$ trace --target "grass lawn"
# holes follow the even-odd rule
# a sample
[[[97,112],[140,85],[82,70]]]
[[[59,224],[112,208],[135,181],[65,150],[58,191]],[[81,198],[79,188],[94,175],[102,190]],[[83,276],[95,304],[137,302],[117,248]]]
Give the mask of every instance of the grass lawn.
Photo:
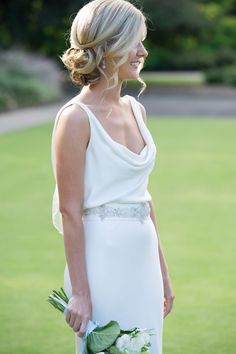
[[[140,74],[142,78],[148,86],[185,86],[202,86],[205,82],[205,77],[204,73],[196,71],[185,72],[181,71],[166,72],[158,71],[150,72],[144,71]],[[136,80],[130,80],[127,82],[127,86],[135,86],[139,87],[140,83]]]
[[[176,297],[173,312],[164,320],[164,354],[234,354],[236,343],[236,284],[233,272],[236,268],[235,249],[236,221],[235,213],[236,207],[236,143],[235,138],[236,120],[224,119],[150,119],[148,124],[158,149],[157,162],[149,180],[149,188],[154,200],[160,234]],[[63,316],[49,305],[46,300],[52,289],[57,289],[63,285],[63,276],[65,261],[62,236],[52,227],[51,216],[51,205],[54,182],[51,169],[50,150],[52,123],[6,135],[0,137],[1,162],[0,166],[1,178],[0,190],[1,240],[0,256],[1,264],[1,284],[0,299],[1,307],[0,354],[74,354],[74,333],[64,320]]]

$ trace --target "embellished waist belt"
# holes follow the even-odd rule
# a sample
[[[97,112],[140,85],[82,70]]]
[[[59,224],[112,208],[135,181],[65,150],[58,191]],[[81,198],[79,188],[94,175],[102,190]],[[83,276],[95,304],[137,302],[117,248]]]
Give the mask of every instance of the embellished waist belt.
[[[128,217],[128,218],[132,217],[137,218],[143,223],[146,218],[150,215],[150,207],[148,202],[138,202],[136,203],[108,203],[95,207],[84,209],[83,215],[98,215],[102,220],[107,217]]]

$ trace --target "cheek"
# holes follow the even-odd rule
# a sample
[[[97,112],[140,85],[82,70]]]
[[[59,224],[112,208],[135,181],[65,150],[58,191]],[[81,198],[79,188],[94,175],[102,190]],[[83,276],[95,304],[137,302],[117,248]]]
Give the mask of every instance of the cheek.
[[[130,75],[132,75],[132,69],[129,63],[129,62],[125,63],[120,69],[119,74],[120,78],[126,80],[124,79],[130,78]]]
[[[121,66],[119,70],[121,72],[119,73],[124,73],[128,71],[130,68],[130,64],[129,63],[131,62],[128,61],[126,62]]]
[[[128,58],[125,64],[127,64],[127,66],[128,66],[130,62],[136,59],[136,54],[137,54],[136,50],[131,50],[133,51],[129,52]]]

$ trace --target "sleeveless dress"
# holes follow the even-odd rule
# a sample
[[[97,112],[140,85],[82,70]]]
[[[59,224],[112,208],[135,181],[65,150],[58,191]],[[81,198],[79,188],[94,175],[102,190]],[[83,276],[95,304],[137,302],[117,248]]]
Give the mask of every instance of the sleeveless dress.
[[[130,329],[134,327],[155,329],[155,335],[151,336],[150,354],[162,354],[163,310],[164,295],[163,290],[163,283],[158,250],[158,240],[154,224],[149,213],[144,219],[140,205],[148,204],[152,198],[147,188],[149,175],[154,167],[157,150],[151,134],[143,120],[140,105],[133,96],[127,96],[130,101],[133,113],[146,145],[138,155],[123,145],[113,140],[91,110],[84,104],[76,102],[74,98],[61,107],[57,114],[52,133],[51,157],[55,184],[52,207],[52,218],[53,224],[60,234],[63,235],[62,217],[59,208],[58,193],[55,164],[54,141],[57,123],[63,109],[72,104],[77,104],[87,113],[90,129],[90,138],[86,153],[84,175],[84,200],[83,205],[84,211],[95,210],[104,206],[102,218],[100,214],[92,213],[84,213],[83,218],[85,253],[87,272],[91,295],[92,307],[92,320],[98,321],[100,325],[104,325],[111,320],[117,320],[122,329]],[[64,288],[68,296],[71,297],[71,285],[68,267],[66,262],[64,274]],[[116,212],[124,208],[134,208],[139,205],[137,217]],[[75,332],[75,340],[76,354],[81,354],[82,340]]]

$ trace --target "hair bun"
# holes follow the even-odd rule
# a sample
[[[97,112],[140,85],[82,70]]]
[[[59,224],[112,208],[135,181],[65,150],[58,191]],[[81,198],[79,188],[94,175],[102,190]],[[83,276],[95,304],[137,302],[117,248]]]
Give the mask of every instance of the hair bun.
[[[83,48],[85,49],[71,47],[65,51],[61,58],[62,61],[67,68],[70,72],[71,79],[73,83],[77,85],[84,86],[97,81],[100,77],[101,73],[97,67],[96,60],[96,55],[95,51],[91,48]]]

